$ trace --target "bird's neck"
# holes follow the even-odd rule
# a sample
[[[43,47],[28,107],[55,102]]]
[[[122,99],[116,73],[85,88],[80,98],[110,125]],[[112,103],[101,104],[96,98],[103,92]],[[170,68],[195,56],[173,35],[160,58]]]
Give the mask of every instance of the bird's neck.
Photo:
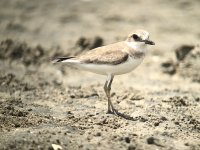
[[[142,43],[134,42],[126,42],[126,43],[129,47],[135,51],[146,53],[147,51],[147,49],[146,44]]]

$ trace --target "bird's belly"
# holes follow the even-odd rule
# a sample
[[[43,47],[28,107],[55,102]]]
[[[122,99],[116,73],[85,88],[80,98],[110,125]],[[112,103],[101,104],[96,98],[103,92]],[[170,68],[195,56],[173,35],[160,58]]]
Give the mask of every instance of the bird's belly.
[[[124,74],[129,72],[133,70],[142,62],[143,58],[137,59],[136,59],[129,57],[127,61],[123,63],[115,65],[99,64],[83,64],[79,66],[79,68],[85,70],[99,74],[106,75],[110,74],[117,75]]]

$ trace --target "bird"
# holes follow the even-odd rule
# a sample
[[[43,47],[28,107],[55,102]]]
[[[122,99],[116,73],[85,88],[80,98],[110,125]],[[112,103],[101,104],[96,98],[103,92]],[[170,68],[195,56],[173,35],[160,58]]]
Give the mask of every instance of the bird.
[[[54,59],[53,58],[53,63],[62,63],[70,65],[76,68],[102,75],[107,76],[107,78],[104,85],[104,90],[107,98],[108,104],[108,108],[107,113],[109,114],[113,114],[124,117],[124,115],[117,110],[114,106],[111,100],[111,88],[114,77],[114,76],[128,73],[132,71],[138,66],[140,65],[148,51],[147,48],[148,45],[155,45],[155,43],[154,42],[150,40],[149,33],[146,31],[142,29],[138,29],[133,32],[132,32],[127,36],[126,40],[112,44],[111,44],[104,46],[98,47],[83,53],[77,56],[63,57],[58,57]]]

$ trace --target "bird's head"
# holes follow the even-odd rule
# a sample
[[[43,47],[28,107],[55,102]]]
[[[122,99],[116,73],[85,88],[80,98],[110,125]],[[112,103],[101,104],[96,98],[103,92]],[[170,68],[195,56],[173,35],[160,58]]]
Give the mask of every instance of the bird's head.
[[[129,34],[126,41],[132,45],[134,45],[138,47],[138,46],[140,47],[144,47],[148,45],[155,45],[155,43],[149,39],[149,33],[147,31],[143,30],[135,30],[137,31],[130,33],[132,34]]]

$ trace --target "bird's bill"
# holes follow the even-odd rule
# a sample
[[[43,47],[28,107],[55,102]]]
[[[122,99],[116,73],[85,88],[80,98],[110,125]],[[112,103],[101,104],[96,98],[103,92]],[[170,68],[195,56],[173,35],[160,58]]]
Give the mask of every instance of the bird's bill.
[[[152,41],[148,40],[144,40],[142,41],[146,43],[145,44],[151,45],[155,45],[156,44]]]

